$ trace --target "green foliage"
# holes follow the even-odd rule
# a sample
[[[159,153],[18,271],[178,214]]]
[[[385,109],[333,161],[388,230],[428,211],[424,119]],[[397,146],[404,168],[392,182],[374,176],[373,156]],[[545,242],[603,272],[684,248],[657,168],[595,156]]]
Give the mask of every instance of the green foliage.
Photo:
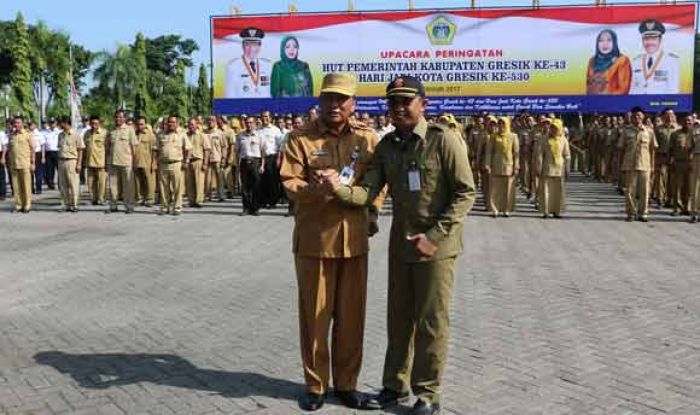
[[[10,54],[14,62],[14,68],[10,75],[10,83],[14,100],[14,109],[27,117],[35,118],[36,110],[34,103],[34,96],[32,80],[32,71],[30,58],[29,58],[31,50],[29,35],[22,15],[19,12],[10,34],[11,35]]]
[[[193,108],[194,114],[192,115],[207,115],[211,113],[211,92],[210,85],[207,74],[207,69],[205,65],[201,63],[199,70],[198,84],[194,96]]]

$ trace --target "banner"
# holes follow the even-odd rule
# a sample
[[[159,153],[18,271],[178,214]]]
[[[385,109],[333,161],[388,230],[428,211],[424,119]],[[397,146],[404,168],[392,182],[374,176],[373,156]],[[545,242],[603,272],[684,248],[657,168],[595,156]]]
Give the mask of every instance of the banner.
[[[214,103],[216,113],[257,113],[265,109],[277,112],[303,112],[316,104],[323,76],[332,71],[353,73],[358,81],[358,111],[381,112],[386,111],[385,86],[398,75],[414,75],[424,82],[429,100],[429,112],[473,113],[482,111],[513,112],[524,110],[535,112],[624,112],[637,105],[654,112],[669,107],[679,111],[691,110],[696,17],[696,2],[672,5],[633,5],[461,10],[436,10],[218,17],[211,18]]]

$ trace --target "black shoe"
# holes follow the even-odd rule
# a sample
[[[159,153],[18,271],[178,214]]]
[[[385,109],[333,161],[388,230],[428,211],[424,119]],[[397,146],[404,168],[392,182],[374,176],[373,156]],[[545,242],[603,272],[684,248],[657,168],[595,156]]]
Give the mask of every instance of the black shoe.
[[[418,399],[410,413],[410,415],[438,415],[440,412],[440,404],[434,404],[428,403],[420,399]]]
[[[377,401],[368,397],[360,392],[354,390],[352,391],[335,391],[335,395],[343,404],[345,406],[352,409],[369,410],[378,410],[382,408]]]
[[[324,405],[325,399],[324,395],[317,394],[309,392],[308,391],[305,395],[300,398],[299,402],[299,406],[302,410],[309,411],[315,411],[319,409]]]
[[[626,222],[632,222],[634,221],[634,217],[632,216],[627,216],[626,220],[625,218]]]
[[[690,223],[694,223],[698,222],[698,217],[694,215],[692,217],[691,215]]]
[[[395,406],[401,403],[408,402],[409,398],[409,394],[407,392],[401,393],[396,392],[392,390],[384,388],[376,397],[372,398],[382,409]]]
[[[554,215],[553,213],[553,217],[556,219],[560,219],[562,218],[561,214],[559,214],[555,213]]]
[[[239,212],[239,216],[246,216],[250,213],[249,212],[245,210],[240,213]]]
[[[260,216],[260,213],[257,211],[254,211],[250,213],[252,216]]]
[[[642,222],[646,223],[650,221],[649,220],[647,216],[641,216],[637,219],[641,222]]]

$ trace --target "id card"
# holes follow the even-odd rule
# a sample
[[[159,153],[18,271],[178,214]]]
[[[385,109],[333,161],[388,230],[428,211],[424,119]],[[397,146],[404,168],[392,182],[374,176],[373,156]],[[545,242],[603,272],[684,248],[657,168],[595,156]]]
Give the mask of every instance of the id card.
[[[351,184],[351,182],[354,177],[354,169],[351,167],[345,166],[340,173],[340,175],[339,180],[341,184],[346,185],[346,186]]]
[[[409,191],[413,192],[417,192],[421,190],[421,186],[420,171],[418,170],[410,170],[408,173]]]

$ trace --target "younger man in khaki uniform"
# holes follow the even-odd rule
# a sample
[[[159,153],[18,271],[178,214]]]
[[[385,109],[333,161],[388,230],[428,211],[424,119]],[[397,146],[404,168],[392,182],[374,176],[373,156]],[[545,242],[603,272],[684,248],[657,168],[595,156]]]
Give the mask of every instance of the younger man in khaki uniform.
[[[656,153],[655,162],[652,197],[656,200],[658,206],[665,205],[669,207],[671,206],[669,195],[669,177],[668,166],[670,162],[670,155],[669,157],[671,135],[679,129],[673,110],[668,109],[663,112],[663,119],[664,123],[656,129],[655,133],[659,147]]]
[[[90,192],[92,205],[104,205],[106,192],[106,174],[105,170],[106,162],[106,155],[105,148],[107,136],[107,131],[101,127],[101,123],[98,116],[90,116],[90,129],[85,133],[84,140],[86,147],[86,156],[84,157],[87,161],[87,181],[88,191]]]
[[[167,131],[159,134],[154,144],[153,151],[153,164],[157,161],[159,165],[157,169],[160,175],[159,187],[160,207],[159,215],[164,215],[170,212],[176,216],[180,215],[182,210],[182,194],[181,190],[182,178],[182,174],[185,167],[182,160],[187,160],[189,156],[189,151],[191,147],[184,133],[180,131],[178,116],[171,115],[167,120]],[[156,170],[155,164],[152,170]]]
[[[209,116],[207,121],[208,125],[207,133],[210,144],[210,151],[208,161],[208,167],[205,182],[205,191],[207,199],[211,199],[212,188],[216,188],[218,201],[222,203],[225,199],[224,190],[225,180],[223,164],[225,154],[227,147],[227,140],[223,131],[218,128],[217,121],[215,116]]]
[[[690,205],[691,223],[697,222],[700,214],[700,129],[694,127],[694,119],[691,115],[684,119],[684,124],[690,124],[693,133],[691,138],[689,151],[690,155],[691,172],[690,183]]]
[[[200,131],[196,118],[191,118],[188,122],[187,138],[191,147],[190,157],[188,161],[186,185],[187,183],[187,193],[190,207],[202,208],[204,201],[205,185],[204,187],[207,167],[206,161],[211,147],[207,135]]]
[[[650,194],[650,174],[653,164],[655,149],[659,146],[652,130],[644,125],[645,116],[641,108],[636,108],[632,111],[634,125],[625,130],[618,143],[618,147],[623,155],[622,171],[626,175],[625,196],[627,219],[628,223],[636,219],[643,222],[648,222],[648,202]]]
[[[22,117],[18,116],[13,119],[12,124],[13,130],[8,139],[8,143],[2,154],[3,165],[7,159],[5,155],[9,153],[9,164],[8,169],[11,173],[11,179],[14,196],[14,212],[30,213],[32,199],[31,185],[31,177],[35,169],[35,161],[34,152],[36,143],[32,133],[24,129],[24,125]]]
[[[461,138],[439,124],[429,125],[424,117],[427,102],[423,85],[415,77],[397,77],[387,88],[388,103],[396,128],[378,144],[372,163],[361,186],[341,183],[337,175],[329,177],[336,198],[352,206],[368,206],[387,184],[393,202],[393,218],[389,249],[388,340],[383,379],[383,389],[375,402],[384,408],[408,398],[409,389],[418,398],[410,415],[434,415],[440,412],[441,381],[446,362],[449,333],[449,314],[456,259],[463,249],[463,220],[475,201],[475,187],[465,145]]]
[[[117,110],[115,113],[115,128],[108,134],[106,149],[110,166],[109,178],[110,184],[110,208],[108,212],[117,212],[119,195],[122,195],[127,214],[132,213],[134,209],[134,185],[133,162],[137,140],[136,135],[133,128],[126,124],[126,118],[123,110]]]
[[[684,215],[689,214],[689,197],[690,193],[689,189],[691,168],[690,167],[690,145],[694,134],[694,130],[693,126],[684,124],[682,129],[672,132],[669,143],[670,165],[670,183],[669,198],[673,209],[671,215],[676,216],[679,212]]]
[[[138,117],[136,121],[136,128],[137,144],[135,148],[135,155],[134,159],[135,171],[135,196],[140,199],[141,204],[147,207],[153,206],[155,199],[155,172],[153,169],[152,150],[155,140],[155,136],[149,125],[148,126],[144,117]]]
[[[79,176],[82,164],[82,154],[85,147],[82,136],[75,130],[71,126],[71,119],[65,116],[61,121],[61,126],[63,130],[59,135],[58,140],[58,157],[59,161],[58,168],[59,188],[62,201],[62,206],[60,211],[69,211],[74,213],[78,211],[80,191],[80,183]]]

